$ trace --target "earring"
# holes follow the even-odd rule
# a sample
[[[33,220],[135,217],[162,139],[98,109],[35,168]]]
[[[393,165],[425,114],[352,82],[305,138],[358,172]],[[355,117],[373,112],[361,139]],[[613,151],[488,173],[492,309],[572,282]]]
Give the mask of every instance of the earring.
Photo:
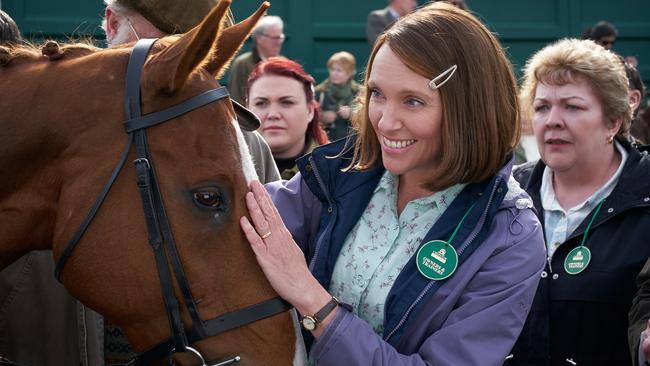
[[[607,143],[610,144],[614,143],[613,142],[614,136],[609,136],[607,139]]]

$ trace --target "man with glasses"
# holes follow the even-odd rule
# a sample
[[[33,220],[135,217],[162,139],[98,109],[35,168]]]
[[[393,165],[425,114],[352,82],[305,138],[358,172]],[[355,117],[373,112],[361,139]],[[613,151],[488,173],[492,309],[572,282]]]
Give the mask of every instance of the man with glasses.
[[[582,39],[590,39],[602,46],[606,49],[610,50],[614,44],[618,35],[618,31],[614,25],[608,22],[604,21],[600,21],[592,27],[587,29],[583,32]]]
[[[582,39],[588,39],[592,40],[604,48],[613,52],[612,48],[616,42],[619,33],[617,28],[613,24],[606,21],[600,21],[593,26],[583,31]],[[635,68],[638,67],[638,61],[635,56],[630,55],[623,57],[626,62]]]
[[[259,22],[253,31],[251,51],[246,52],[235,58],[230,69],[230,75],[228,83],[228,89],[232,98],[240,103],[245,104],[245,89],[249,75],[257,63],[271,57],[279,56],[281,51],[285,36],[283,32],[283,22],[281,18],[277,16],[265,16]]]

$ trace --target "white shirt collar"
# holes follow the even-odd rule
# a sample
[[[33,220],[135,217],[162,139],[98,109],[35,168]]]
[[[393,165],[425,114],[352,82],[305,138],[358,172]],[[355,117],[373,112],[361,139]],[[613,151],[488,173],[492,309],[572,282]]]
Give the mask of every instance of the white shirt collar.
[[[609,195],[613,190],[619,179],[626,162],[628,154],[625,149],[618,141],[614,140],[615,147],[621,155],[621,161],[616,171],[604,185],[583,202],[567,210],[564,210],[557,200],[552,183],[552,170],[547,166],[545,167],[542,178],[542,184],[540,188],[540,192],[543,210],[557,210],[565,212],[580,210],[582,208],[586,205],[593,207],[601,200]]]

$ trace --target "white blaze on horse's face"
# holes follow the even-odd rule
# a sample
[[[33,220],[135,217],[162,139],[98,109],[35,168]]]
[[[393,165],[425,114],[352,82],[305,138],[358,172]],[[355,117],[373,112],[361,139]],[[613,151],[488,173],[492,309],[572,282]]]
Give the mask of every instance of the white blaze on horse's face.
[[[232,123],[236,131],[237,141],[239,146],[239,150],[241,158],[243,173],[248,185],[253,180],[259,180],[258,176],[255,169],[248,146],[244,138],[243,134],[237,121],[233,119]]]

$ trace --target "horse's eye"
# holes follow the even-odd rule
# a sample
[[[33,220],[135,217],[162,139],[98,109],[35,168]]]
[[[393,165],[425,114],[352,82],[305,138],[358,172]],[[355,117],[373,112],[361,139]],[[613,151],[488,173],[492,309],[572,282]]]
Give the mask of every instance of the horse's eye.
[[[217,192],[211,191],[201,191],[193,193],[193,196],[196,202],[201,205],[204,206],[215,209],[221,208],[223,204],[223,200],[221,194]]]

